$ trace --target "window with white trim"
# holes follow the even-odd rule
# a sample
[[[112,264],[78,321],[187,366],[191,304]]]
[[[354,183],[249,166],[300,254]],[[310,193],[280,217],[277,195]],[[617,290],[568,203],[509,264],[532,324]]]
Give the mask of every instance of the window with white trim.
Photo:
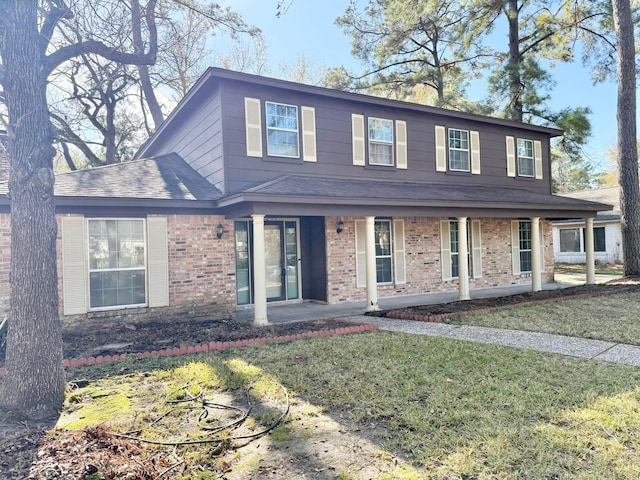
[[[535,173],[534,150],[534,142],[531,140],[517,138],[517,170],[519,176],[533,177]]]
[[[562,228],[559,230],[560,244],[560,253],[585,253],[586,238],[585,227],[576,227],[574,228]],[[593,227],[594,237],[594,252],[606,252],[606,246],[605,227]]]
[[[520,273],[532,272],[532,228],[531,221],[525,221],[519,221],[518,230],[519,253]]]
[[[392,283],[393,279],[392,258],[391,220],[380,220],[374,222],[374,231],[376,262],[376,276],[378,284],[385,284]]]
[[[452,278],[459,278],[459,227],[457,220],[450,220],[450,232],[451,254],[451,268]],[[471,249],[469,239],[470,228],[468,226],[467,231],[467,259],[469,276],[472,276]],[[468,220],[466,224],[470,224]]]
[[[394,166],[394,156],[393,152],[394,142],[393,121],[388,119],[383,119],[370,117],[368,120],[368,135],[369,157],[369,164],[375,165]]]
[[[448,132],[449,156],[449,169],[453,171],[470,171],[470,154],[469,131],[450,128]]]
[[[268,156],[276,156],[294,158],[299,158],[299,138],[298,107],[296,106],[270,102],[265,102],[266,110],[266,118],[267,152]]]
[[[89,309],[102,309],[127,306],[129,307],[146,305],[146,280],[145,221],[141,219],[88,219],[89,286]]]

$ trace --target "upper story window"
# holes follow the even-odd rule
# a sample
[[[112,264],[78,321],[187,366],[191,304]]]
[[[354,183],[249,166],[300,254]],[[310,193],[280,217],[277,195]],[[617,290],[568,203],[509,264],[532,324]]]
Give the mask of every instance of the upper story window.
[[[144,219],[90,219],[88,223],[89,267],[89,296],[91,309],[100,309],[127,306],[138,306],[146,304],[146,276]]]
[[[388,119],[368,118],[368,125],[369,157],[369,163],[373,165],[377,165],[394,166],[394,161],[393,148],[394,144],[393,131],[393,121]]]
[[[533,177],[535,172],[534,155],[534,144],[532,140],[521,139],[517,138],[517,167],[519,176]]]
[[[465,130],[449,129],[449,169],[453,171],[463,171],[468,172],[470,169],[470,155],[469,132]]]
[[[290,105],[268,102],[266,103],[267,155],[274,156],[297,158],[299,157],[298,114],[298,107]]]

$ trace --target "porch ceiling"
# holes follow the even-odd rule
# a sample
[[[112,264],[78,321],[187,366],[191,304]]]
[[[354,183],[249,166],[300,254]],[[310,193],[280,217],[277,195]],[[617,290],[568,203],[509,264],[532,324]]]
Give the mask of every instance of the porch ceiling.
[[[531,191],[519,188],[398,182],[287,175],[259,185],[243,192],[221,199],[216,204],[230,216],[247,215],[253,213],[277,215],[317,215],[321,216],[350,215],[442,217],[453,216],[496,217],[522,217],[539,216],[545,218],[576,218],[595,217],[598,211],[607,211],[612,209],[611,205]]]

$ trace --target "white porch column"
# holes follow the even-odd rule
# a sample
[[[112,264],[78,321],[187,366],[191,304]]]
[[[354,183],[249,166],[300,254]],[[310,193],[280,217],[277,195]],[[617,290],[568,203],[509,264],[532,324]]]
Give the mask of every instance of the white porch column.
[[[593,218],[585,218],[585,241],[586,263],[586,284],[589,285],[595,284],[595,268],[594,245],[594,241]]]
[[[379,310],[377,292],[376,256],[375,253],[375,232],[374,227],[375,217],[371,216],[365,217],[366,229],[365,245],[366,265],[366,278],[367,304],[366,311],[375,311]]]
[[[259,214],[252,215],[253,223],[253,279],[254,301],[254,324],[262,326],[268,324],[267,311],[266,280],[265,250],[264,229],[264,223],[265,215]]]
[[[457,217],[458,231],[458,267],[459,289],[459,300],[469,300],[470,298],[468,261],[467,226],[467,217]]]
[[[540,226],[540,217],[531,217],[531,233],[532,239],[531,252],[531,256],[532,290],[534,292],[540,291],[542,287],[541,278],[541,260],[540,255],[541,249]]]

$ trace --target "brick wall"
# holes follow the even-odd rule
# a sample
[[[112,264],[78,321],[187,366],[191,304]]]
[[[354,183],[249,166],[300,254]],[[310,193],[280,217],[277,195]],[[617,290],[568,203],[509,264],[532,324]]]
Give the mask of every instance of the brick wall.
[[[405,234],[405,254],[407,283],[400,285],[386,285],[378,287],[378,296],[382,297],[445,291],[455,291],[459,288],[457,280],[442,282],[440,239],[440,219],[432,218],[410,217],[404,218]],[[366,288],[356,288],[355,231],[355,217],[342,217],[344,228],[343,234],[337,234],[334,225],[338,222],[339,218],[327,218],[326,222],[328,275],[328,303],[366,299]],[[530,274],[512,276],[510,219],[481,219],[482,236],[481,241],[482,250],[483,274],[480,279],[470,279],[471,289],[520,284],[530,284]],[[543,283],[553,281],[553,255],[551,223],[544,221],[544,245],[545,269],[542,277]]]

